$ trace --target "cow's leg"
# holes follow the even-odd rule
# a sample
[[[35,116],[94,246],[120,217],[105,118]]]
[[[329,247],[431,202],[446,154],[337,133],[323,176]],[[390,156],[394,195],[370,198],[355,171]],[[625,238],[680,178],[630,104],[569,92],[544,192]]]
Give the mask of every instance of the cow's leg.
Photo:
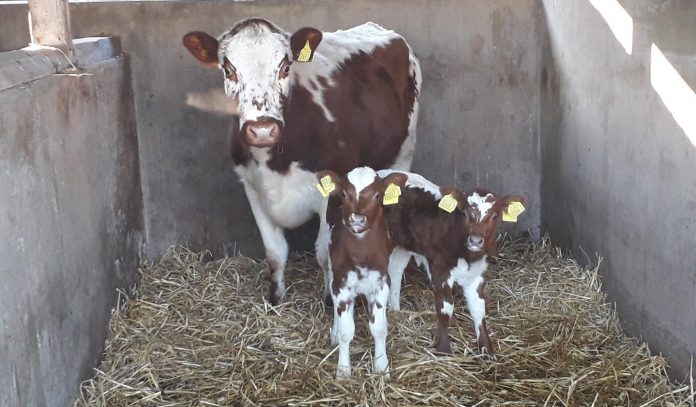
[[[339,351],[337,369],[336,375],[338,379],[350,378],[351,374],[350,353],[350,343],[353,338],[355,330],[354,317],[354,298],[348,299],[334,297],[333,298],[334,306],[336,310],[335,315],[338,319],[338,330],[337,328],[339,347]]]
[[[374,294],[368,298],[370,313],[370,318],[369,329],[375,341],[375,346],[373,360],[373,368],[376,373],[384,373],[388,379],[388,358],[386,350],[387,321],[386,314],[386,303],[389,298],[390,292],[390,288],[388,282],[384,281]]]
[[[324,274],[324,297],[325,305],[328,307],[332,306],[331,285],[331,279],[329,267],[329,245],[331,232],[328,224],[326,220],[326,214],[328,203],[328,199],[324,199],[319,213],[320,221],[319,233],[315,245],[316,255],[317,261]]]
[[[437,319],[437,328],[435,340],[435,348],[438,353],[445,354],[452,354],[452,349],[448,331],[449,322],[454,310],[454,302],[452,292],[452,288],[448,283],[445,278],[448,274],[443,275],[440,269],[435,268],[432,281],[434,290],[435,304]]]
[[[391,280],[389,298],[389,308],[396,311],[400,310],[400,296],[402,277],[411,257],[410,252],[399,247],[395,247],[389,259],[388,272]]]
[[[281,302],[285,292],[285,278],[284,273],[289,252],[288,244],[285,238],[283,229],[274,223],[266,213],[256,192],[253,187],[248,187],[245,182],[245,190],[258,228],[262,237],[267,259],[270,266],[270,285],[269,302],[273,305],[277,305]]]
[[[483,296],[483,291],[484,281],[483,277],[479,276],[466,282],[464,292],[469,310],[473,323],[477,339],[477,343],[480,349],[485,349],[489,355],[494,356],[494,351],[487,329],[485,319],[485,302]]]

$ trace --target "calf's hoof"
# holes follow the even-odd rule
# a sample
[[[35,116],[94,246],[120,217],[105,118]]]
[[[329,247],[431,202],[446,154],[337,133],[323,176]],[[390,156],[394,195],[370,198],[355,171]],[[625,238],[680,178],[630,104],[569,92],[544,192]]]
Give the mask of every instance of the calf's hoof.
[[[273,306],[277,306],[281,304],[282,302],[283,297],[277,293],[278,289],[277,284],[272,282],[270,286],[269,294],[268,295],[269,303]]]
[[[452,355],[452,350],[451,343],[449,340],[443,341],[437,341],[436,345],[435,346],[435,354],[439,356],[447,356]]]
[[[351,377],[351,370],[350,366],[340,366],[340,364],[337,368],[336,375],[337,380],[349,380]]]

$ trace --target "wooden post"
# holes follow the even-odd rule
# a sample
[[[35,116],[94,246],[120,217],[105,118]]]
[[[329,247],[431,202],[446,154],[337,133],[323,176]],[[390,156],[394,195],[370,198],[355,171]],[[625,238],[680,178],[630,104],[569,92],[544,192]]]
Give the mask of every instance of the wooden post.
[[[32,43],[57,47],[63,50],[72,60],[73,54],[73,48],[70,21],[69,7],[68,0],[28,0],[31,24],[31,39]]]

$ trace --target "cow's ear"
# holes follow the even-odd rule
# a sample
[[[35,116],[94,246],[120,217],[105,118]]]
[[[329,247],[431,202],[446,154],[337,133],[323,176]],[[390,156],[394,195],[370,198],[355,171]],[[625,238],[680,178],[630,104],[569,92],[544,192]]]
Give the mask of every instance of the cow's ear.
[[[403,173],[397,172],[393,172],[385,177],[383,180],[385,187],[385,188],[390,184],[394,184],[399,186],[400,187],[404,187],[408,178],[408,175]]]
[[[464,193],[457,188],[444,186],[445,187],[440,187],[440,192],[443,197],[450,195],[457,200],[457,208],[462,211],[464,211],[466,207],[467,203]]]
[[[194,31],[186,34],[182,39],[183,44],[192,55],[198,60],[204,64],[211,67],[219,67],[218,56],[218,40],[204,32],[198,31]]]
[[[322,39],[322,32],[316,29],[309,27],[305,27],[295,32],[291,37],[290,42],[293,59],[295,61],[304,62],[308,62],[312,60],[315,51]]]
[[[320,172],[316,174],[317,179],[319,182],[316,186],[319,191],[325,197],[336,193],[341,191],[343,182],[341,177],[334,172],[329,170],[325,170]]]

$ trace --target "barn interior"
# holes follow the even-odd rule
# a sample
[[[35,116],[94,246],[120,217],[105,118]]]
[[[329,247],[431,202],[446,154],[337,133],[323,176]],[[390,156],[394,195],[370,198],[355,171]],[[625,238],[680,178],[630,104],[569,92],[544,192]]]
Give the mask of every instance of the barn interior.
[[[677,381],[688,377],[696,347],[696,257],[694,231],[696,188],[696,10],[691,0],[598,0],[384,1],[354,0],[342,2],[257,0],[240,2],[210,1],[70,2],[70,20],[75,52],[71,62],[58,50],[30,46],[26,2],[0,2],[0,233],[6,240],[0,248],[2,345],[0,381],[0,405],[68,405],[78,395],[80,382],[91,376],[102,356],[109,318],[118,298],[117,290],[134,286],[139,262],[156,259],[175,243],[210,251],[216,259],[237,254],[262,257],[261,239],[228,153],[234,107],[224,95],[219,71],[199,66],[180,43],[183,33],[200,29],[216,35],[240,19],[259,15],[290,31],[307,25],[330,31],[372,21],[403,34],[420,58],[424,75],[414,170],[437,183],[467,189],[479,184],[504,193],[523,193],[529,197],[526,214],[503,232],[539,241],[545,235],[581,264],[596,263],[597,254],[603,259],[599,269],[610,304],[614,304],[625,330],[668,359],[670,375]],[[292,233],[296,249],[312,247],[312,226]]]

